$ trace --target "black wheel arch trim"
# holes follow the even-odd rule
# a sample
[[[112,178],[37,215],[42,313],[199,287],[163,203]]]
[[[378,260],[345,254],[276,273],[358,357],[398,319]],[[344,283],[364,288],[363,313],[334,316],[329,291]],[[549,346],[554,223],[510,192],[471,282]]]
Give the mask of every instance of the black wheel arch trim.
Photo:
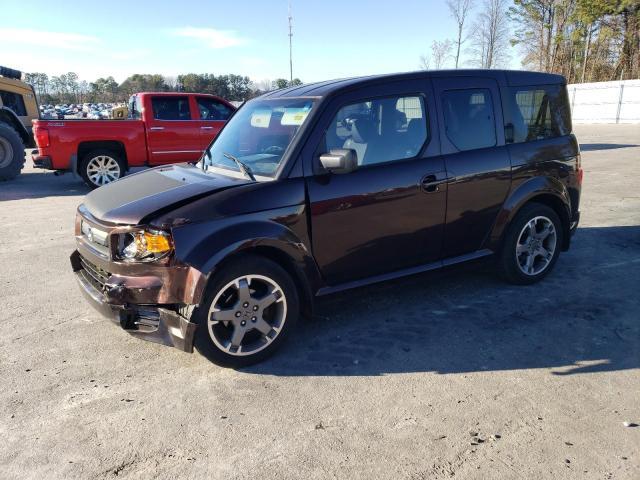
[[[498,215],[488,240],[488,248],[494,251],[499,251],[508,226],[523,206],[529,202],[538,199],[540,203],[548,204],[551,199],[551,206],[558,214],[563,224],[563,241],[562,250],[568,249],[570,243],[571,203],[571,199],[566,186],[558,179],[548,176],[539,176],[530,178],[516,187],[507,197]]]
[[[305,242],[288,226],[269,220],[249,220],[244,222],[222,225],[217,228],[213,225],[215,221],[198,224],[186,225],[173,229],[177,259],[199,270],[205,276],[207,284],[225,263],[244,254],[257,254],[273,260],[294,277],[294,282],[298,287],[302,297],[301,305],[309,309],[303,313],[311,314],[312,303],[316,293],[324,284],[318,267]]]

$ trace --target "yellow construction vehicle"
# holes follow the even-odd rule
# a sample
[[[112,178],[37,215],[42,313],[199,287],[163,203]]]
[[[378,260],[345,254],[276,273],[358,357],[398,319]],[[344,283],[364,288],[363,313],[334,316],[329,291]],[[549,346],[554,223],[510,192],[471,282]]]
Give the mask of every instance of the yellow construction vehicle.
[[[32,131],[32,121],[40,116],[35,94],[33,88],[22,80],[22,73],[16,70],[0,66],[0,181],[15,178],[22,170],[25,160],[25,148],[35,147]]]

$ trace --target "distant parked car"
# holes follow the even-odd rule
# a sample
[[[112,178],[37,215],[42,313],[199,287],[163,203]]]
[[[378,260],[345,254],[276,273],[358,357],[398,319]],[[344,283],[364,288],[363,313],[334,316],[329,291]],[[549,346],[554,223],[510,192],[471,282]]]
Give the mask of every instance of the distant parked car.
[[[212,362],[237,367],[266,359],[290,335],[302,313],[311,313],[315,297],[493,255],[504,278],[515,284],[534,284],[552,271],[561,251],[567,250],[578,223],[582,172],[578,144],[572,132],[569,102],[563,76],[519,71],[455,71],[400,74],[331,81],[279,90],[246,102],[208,148],[198,166],[182,164],[152,169],[91,192],[77,211],[75,232],[77,247],[70,260],[87,301],[131,334],[191,351],[193,345]]]

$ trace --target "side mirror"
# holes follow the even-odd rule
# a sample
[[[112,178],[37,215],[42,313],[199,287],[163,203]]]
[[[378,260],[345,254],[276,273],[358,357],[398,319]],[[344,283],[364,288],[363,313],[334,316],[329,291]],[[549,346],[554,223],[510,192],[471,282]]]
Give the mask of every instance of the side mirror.
[[[332,149],[330,152],[320,155],[320,162],[325,169],[333,173],[338,174],[350,173],[357,168],[357,155],[354,149]]]

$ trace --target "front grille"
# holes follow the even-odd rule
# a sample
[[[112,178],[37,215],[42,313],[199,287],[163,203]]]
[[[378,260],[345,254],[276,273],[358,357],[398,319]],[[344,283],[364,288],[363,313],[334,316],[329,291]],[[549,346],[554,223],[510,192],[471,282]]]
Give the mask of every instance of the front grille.
[[[79,271],[86,281],[90,283],[93,287],[102,292],[104,292],[106,282],[110,278],[111,274],[90,262],[80,255],[80,263],[83,268]]]

